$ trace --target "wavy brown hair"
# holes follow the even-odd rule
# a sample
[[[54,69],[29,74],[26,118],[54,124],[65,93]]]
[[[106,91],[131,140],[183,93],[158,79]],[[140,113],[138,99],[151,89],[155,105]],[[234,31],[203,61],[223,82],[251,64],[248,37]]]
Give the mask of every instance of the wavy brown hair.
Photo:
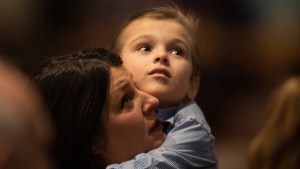
[[[275,92],[271,101],[269,112],[268,116],[262,129],[254,139],[251,144],[250,147],[249,161],[250,169],[295,169],[299,168],[300,154],[300,77],[292,77],[280,86]]]

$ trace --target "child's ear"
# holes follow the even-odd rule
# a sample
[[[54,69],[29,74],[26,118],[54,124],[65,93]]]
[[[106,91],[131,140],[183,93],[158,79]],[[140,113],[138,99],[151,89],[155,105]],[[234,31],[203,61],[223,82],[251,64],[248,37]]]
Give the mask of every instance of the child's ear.
[[[189,91],[187,93],[187,98],[191,100],[194,100],[196,97],[199,89],[200,83],[200,78],[201,77],[197,76],[196,77],[195,76],[191,82],[191,85]]]

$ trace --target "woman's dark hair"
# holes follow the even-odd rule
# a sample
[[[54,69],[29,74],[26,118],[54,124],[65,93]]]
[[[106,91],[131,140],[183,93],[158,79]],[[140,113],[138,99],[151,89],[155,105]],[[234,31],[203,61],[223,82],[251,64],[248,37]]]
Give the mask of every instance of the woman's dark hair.
[[[102,167],[101,156],[95,152],[99,152],[105,148],[105,111],[110,83],[110,71],[111,67],[117,67],[122,65],[122,61],[119,56],[113,54],[102,48],[89,48],[78,52],[63,56],[55,57],[41,65],[34,71],[33,78],[35,85],[39,88],[48,108],[50,112],[56,128],[56,138],[53,145],[53,151],[54,159],[57,163],[59,169],[83,169],[98,168]],[[96,146],[98,149],[94,150],[93,138],[103,138],[103,142]]]

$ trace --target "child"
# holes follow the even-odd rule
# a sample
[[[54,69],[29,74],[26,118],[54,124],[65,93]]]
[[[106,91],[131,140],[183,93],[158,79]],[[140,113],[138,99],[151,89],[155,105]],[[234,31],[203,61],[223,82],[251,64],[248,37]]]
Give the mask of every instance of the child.
[[[213,168],[217,168],[217,160],[214,148],[214,138],[202,112],[194,100],[197,94],[200,82],[199,71],[199,54],[197,42],[198,19],[191,14],[184,12],[175,5],[170,5],[146,10],[134,15],[121,30],[114,43],[112,49],[115,53],[120,54],[124,62],[124,66],[132,73],[135,84],[139,89],[157,97],[160,102],[159,116],[161,121],[169,123],[166,128],[167,139],[160,148],[151,151],[147,153],[140,154],[130,161],[125,162],[108,166],[107,168]]]

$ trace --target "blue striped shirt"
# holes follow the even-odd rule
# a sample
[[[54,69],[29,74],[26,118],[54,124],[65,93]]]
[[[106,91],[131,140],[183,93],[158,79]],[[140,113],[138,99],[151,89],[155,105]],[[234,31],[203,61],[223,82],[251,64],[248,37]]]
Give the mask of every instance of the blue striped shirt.
[[[195,101],[188,102],[189,103],[176,108],[163,109],[159,111],[160,120],[163,122],[169,122],[167,137],[164,143],[158,148],[145,153],[138,154],[131,160],[118,164],[109,165],[106,169],[181,169],[190,169],[194,168],[203,169],[217,169],[217,163],[218,161],[215,153],[214,144],[215,139],[211,132],[211,130],[201,110]]]

